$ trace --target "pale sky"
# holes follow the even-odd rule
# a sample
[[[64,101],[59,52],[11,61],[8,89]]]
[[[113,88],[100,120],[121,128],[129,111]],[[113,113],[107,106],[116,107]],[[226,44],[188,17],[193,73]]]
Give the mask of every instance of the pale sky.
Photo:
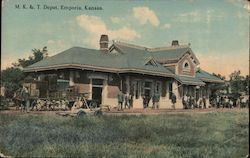
[[[172,40],[179,40],[179,44],[186,44],[191,43],[191,48],[201,62],[200,67],[207,71],[221,74],[227,76],[235,70],[240,70],[244,76],[249,73],[249,5],[247,1],[241,0],[158,0],[89,0],[31,0],[2,0],[2,39],[1,62],[1,68],[4,69],[9,66],[19,58],[26,58],[33,53],[30,51],[34,48],[40,49],[47,45],[49,52],[49,56],[54,55],[74,46],[90,48],[98,48],[99,37],[103,33],[109,34],[109,40],[119,40],[148,47],[156,47],[169,46]],[[70,6],[82,7],[82,10],[60,10],[61,5]],[[89,6],[102,7],[102,10],[85,10],[85,6]],[[44,9],[42,5],[53,6],[57,6],[58,10],[52,10]],[[22,9],[24,3],[28,8],[31,4],[35,9]],[[15,8],[19,3],[20,9]],[[40,9],[37,9],[37,5],[40,5]]]

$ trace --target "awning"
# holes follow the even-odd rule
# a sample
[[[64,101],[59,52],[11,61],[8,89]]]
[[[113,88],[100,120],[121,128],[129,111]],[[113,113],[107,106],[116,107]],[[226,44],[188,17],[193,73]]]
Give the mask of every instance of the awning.
[[[176,76],[176,80],[180,82],[181,84],[190,85],[203,86],[206,84],[198,78],[197,77],[193,77],[189,76],[191,77],[187,76]]]

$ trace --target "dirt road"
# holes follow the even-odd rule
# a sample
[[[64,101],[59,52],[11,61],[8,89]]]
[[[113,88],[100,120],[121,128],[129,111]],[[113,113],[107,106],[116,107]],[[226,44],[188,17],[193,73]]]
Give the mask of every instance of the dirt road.
[[[103,114],[108,115],[151,115],[169,113],[167,114],[186,113],[200,113],[200,114],[216,112],[228,112],[232,111],[241,112],[249,112],[249,109],[247,108],[234,108],[232,109],[224,108],[225,109],[221,108],[217,109],[218,108],[197,109],[154,109],[149,108],[145,109],[123,109],[123,111],[118,111],[115,109],[111,109],[111,111],[104,111]],[[29,113],[23,112],[14,108],[10,108],[9,110],[4,110],[0,111],[0,114],[22,115],[26,114],[41,115],[45,115],[43,114],[49,115],[53,115],[57,113],[55,112],[62,112],[60,111],[30,111]]]

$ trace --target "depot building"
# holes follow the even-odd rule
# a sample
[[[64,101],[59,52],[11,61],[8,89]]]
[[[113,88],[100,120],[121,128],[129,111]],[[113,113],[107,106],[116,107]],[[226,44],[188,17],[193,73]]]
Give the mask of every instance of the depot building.
[[[211,84],[219,84],[225,82],[198,67],[200,63],[189,45],[180,45],[178,41],[172,41],[172,45],[167,47],[151,48],[117,41],[109,42],[108,35],[101,35],[99,43],[100,49],[93,49],[78,47],[73,47],[55,55],[44,59],[34,64],[24,68],[24,72],[31,74],[37,80],[41,81],[46,80],[50,75],[57,79],[58,83],[63,83],[64,91],[69,87],[79,94],[88,94],[86,99],[91,99],[98,100],[99,104],[115,107],[118,105],[117,95],[120,89],[125,94],[132,94],[133,104],[133,108],[143,108],[143,96],[152,96],[156,93],[160,94],[160,108],[171,108],[172,103],[170,98],[171,92],[175,94],[177,99],[176,108],[183,108],[182,99],[184,95],[192,96],[197,100],[205,95],[207,101],[207,105],[209,104],[210,88]],[[152,98],[149,105],[152,106]]]

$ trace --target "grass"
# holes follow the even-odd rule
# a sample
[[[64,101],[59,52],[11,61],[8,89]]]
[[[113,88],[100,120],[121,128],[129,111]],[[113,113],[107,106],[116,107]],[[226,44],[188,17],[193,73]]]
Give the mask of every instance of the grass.
[[[161,157],[195,157],[199,158],[206,157],[220,158],[227,157],[225,158],[245,157],[248,153],[249,145],[249,114],[246,112],[233,112],[214,113],[200,114],[201,113],[185,114],[169,114],[134,116],[102,116],[100,117],[88,116],[81,118],[70,118],[52,115],[14,115],[0,114],[0,151],[6,155],[18,157],[116,157],[130,157],[134,158]]]

